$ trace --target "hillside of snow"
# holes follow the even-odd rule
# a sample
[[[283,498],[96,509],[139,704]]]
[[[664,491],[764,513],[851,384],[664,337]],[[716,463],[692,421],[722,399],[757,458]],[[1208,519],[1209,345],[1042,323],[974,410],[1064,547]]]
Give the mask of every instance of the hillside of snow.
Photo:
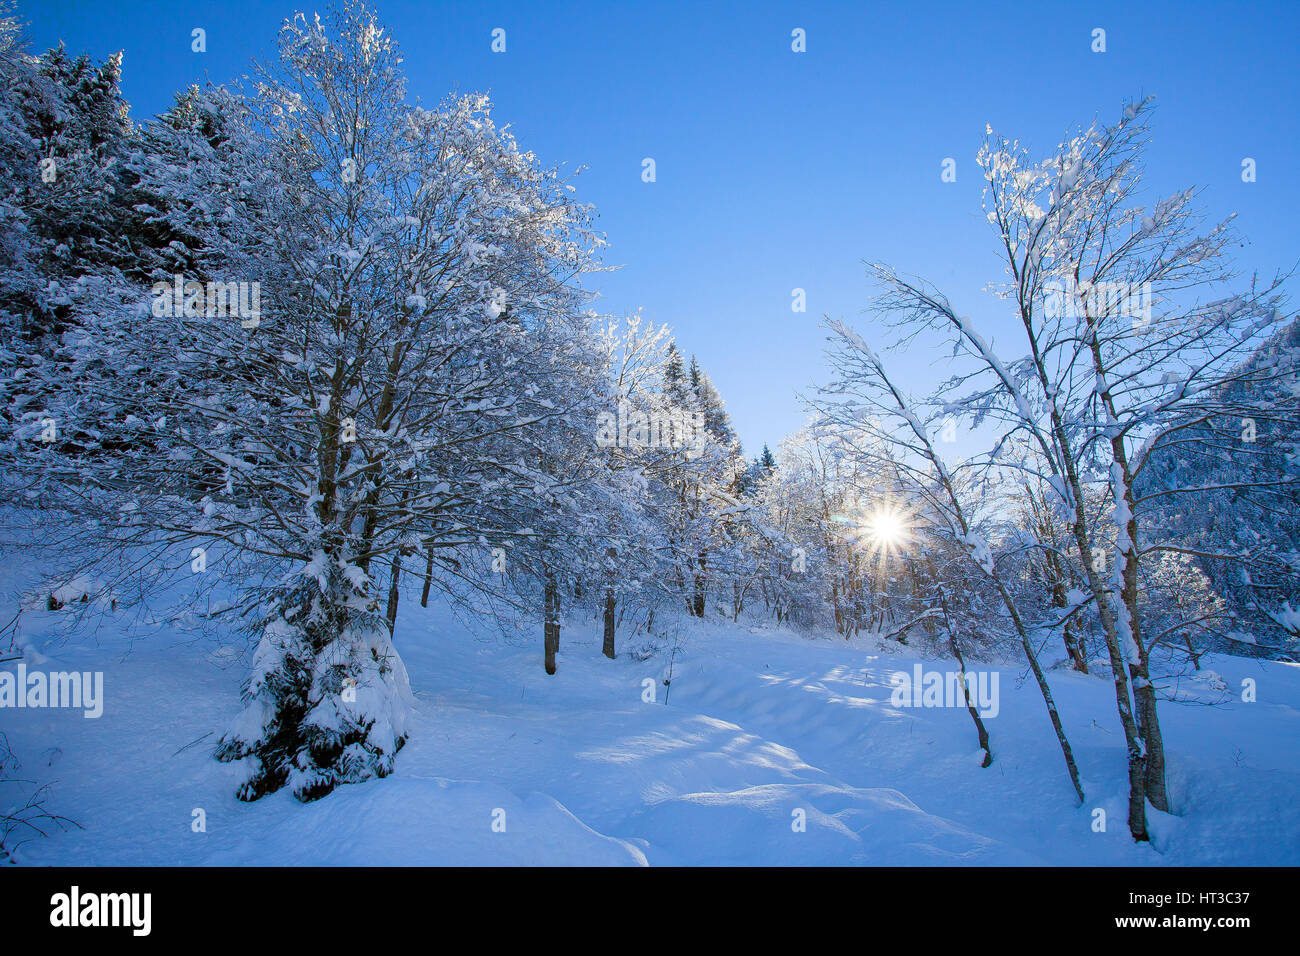
[[[1124,761],[1110,683],[1055,669],[1050,676],[1084,779],[1088,802],[1077,808],[1037,690],[1013,665],[999,668],[999,713],[987,719],[996,761],[985,770],[965,709],[897,707],[891,701],[891,675],[914,667],[949,671],[952,661],[913,659],[866,640],[816,639],[755,625],[685,624],[650,657],[650,638],[621,631],[618,659],[602,658],[596,621],[569,620],[562,634],[558,675],[542,672],[540,634],[469,630],[444,606],[406,600],[395,636],[418,701],[412,733],[391,777],[343,787],[319,802],[301,805],[284,790],[252,804],[235,800],[236,770],[211,758],[211,746],[236,712],[249,657],[242,640],[197,636],[160,619],[108,610],[92,628],[67,629],[68,612],[28,608],[20,618],[27,657],[47,670],[104,671],[104,710],[97,720],[74,710],[0,709],[0,726],[23,765],[20,776],[52,785],[48,807],[83,827],[24,844],[18,862],[30,865],[569,864],[623,865],[772,864],[891,865],[975,864],[1296,865],[1300,852],[1300,665],[1206,657],[1204,677],[1179,684],[1180,703],[1161,703],[1174,815],[1151,812],[1154,842],[1136,847],[1126,834]],[[1258,701],[1243,703],[1239,688],[1247,677],[1256,682]],[[1095,832],[1096,808],[1106,810],[1106,831]],[[199,809],[207,831],[194,832]],[[17,784],[0,798],[14,803]]]

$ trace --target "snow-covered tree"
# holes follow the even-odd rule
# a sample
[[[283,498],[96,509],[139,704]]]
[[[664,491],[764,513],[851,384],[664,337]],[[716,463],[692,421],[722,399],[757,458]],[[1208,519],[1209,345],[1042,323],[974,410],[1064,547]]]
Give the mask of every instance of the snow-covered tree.
[[[362,4],[347,4],[329,20],[296,17],[281,30],[279,63],[261,70],[253,99],[221,109],[226,133],[214,138],[209,100],[193,103],[193,123],[166,120],[151,132],[153,141],[184,140],[157,156],[186,155],[189,164],[136,163],[159,220],[183,228],[197,212],[212,218],[193,254],[195,273],[81,311],[61,347],[85,375],[51,377],[39,416],[18,436],[29,481],[74,486],[99,521],[103,546],[185,554],[204,546],[255,617],[258,641],[243,715],[223,737],[217,755],[245,768],[240,796],[250,800],[287,784],[300,799],[318,798],[337,785],[388,773],[405,738],[409,687],[391,639],[380,572],[396,573],[402,553],[448,554],[516,527],[512,503],[534,499],[537,465],[523,454],[539,430],[562,415],[575,380],[557,375],[581,367],[588,320],[575,277],[590,268],[597,241],[563,181],[493,123],[485,96],[458,96],[432,110],[406,102],[396,46]],[[74,450],[38,440],[41,417],[77,439]],[[205,187],[234,178],[239,188],[202,197]]]
[[[1139,584],[1143,559],[1168,547],[1150,539],[1137,485],[1155,447],[1201,422],[1242,412],[1225,386],[1241,375],[1241,361],[1283,322],[1277,281],[1251,284],[1237,292],[1226,254],[1234,238],[1228,221],[1201,232],[1190,189],[1147,204],[1140,195],[1141,154],[1146,141],[1149,101],[1127,105],[1117,124],[1095,124],[1069,138],[1046,161],[1032,162],[1019,144],[990,134],[978,157],[987,179],[985,208],[1010,279],[997,289],[1021,335],[1022,357],[1006,359],[940,291],[885,266],[873,267],[885,290],[879,303],[906,338],[936,328],[951,337],[955,353],[973,365],[944,385],[949,415],[994,432],[994,445],[985,458],[989,474],[1031,473],[1045,483],[1070,531],[1088,598],[1100,620],[1128,751],[1130,833],[1146,840],[1145,801],[1167,810],[1163,749]],[[1088,508],[1090,490],[1108,499],[1105,520],[1098,522]]]

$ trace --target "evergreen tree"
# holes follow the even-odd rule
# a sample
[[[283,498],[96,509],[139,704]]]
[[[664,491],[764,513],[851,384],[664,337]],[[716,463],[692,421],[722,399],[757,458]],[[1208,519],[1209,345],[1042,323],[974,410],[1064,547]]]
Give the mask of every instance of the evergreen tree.
[[[681,356],[674,342],[670,341],[667,347],[662,374],[664,393],[672,404],[684,409],[688,406],[687,384],[683,369]]]

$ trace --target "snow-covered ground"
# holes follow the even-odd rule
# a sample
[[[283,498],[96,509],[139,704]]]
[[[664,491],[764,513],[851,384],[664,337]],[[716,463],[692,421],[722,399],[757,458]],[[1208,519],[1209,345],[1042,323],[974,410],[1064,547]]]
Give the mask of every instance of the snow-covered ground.
[[[469,633],[444,606],[423,609],[407,598],[395,637],[419,702],[411,737],[390,778],[341,788],[320,802],[303,806],[283,791],[250,805],[235,800],[235,770],[211,758],[212,743],[235,713],[248,660],[241,641],[226,646],[122,613],[91,631],[59,637],[61,612],[25,611],[22,632],[49,670],[104,671],[105,712],[96,720],[74,710],[0,710],[0,722],[28,777],[53,784],[49,807],[85,827],[24,845],[20,861],[31,865],[486,864],[1297,864],[1300,856],[1300,666],[1225,658],[1205,660],[1227,688],[1216,691],[1213,678],[1185,682],[1181,693],[1196,701],[1162,707],[1174,816],[1152,813],[1155,842],[1135,847],[1126,835],[1124,762],[1110,684],[1056,670],[1051,680],[1084,777],[1088,803],[1077,808],[1037,688],[1012,666],[1000,669],[998,714],[988,719],[996,762],[981,770],[972,724],[963,708],[898,708],[891,703],[891,675],[919,662],[877,646],[719,622],[683,630],[666,704],[663,682],[671,647],[646,660],[602,658],[595,621],[571,621],[563,633],[557,676],[542,672],[540,634]],[[1258,701],[1240,701],[1244,678],[1256,680]],[[1098,806],[1108,814],[1106,832],[1093,830]],[[204,812],[207,832],[193,832],[196,809]],[[920,661],[927,669],[949,670],[950,661]],[[647,678],[655,689],[655,703],[643,700]]]

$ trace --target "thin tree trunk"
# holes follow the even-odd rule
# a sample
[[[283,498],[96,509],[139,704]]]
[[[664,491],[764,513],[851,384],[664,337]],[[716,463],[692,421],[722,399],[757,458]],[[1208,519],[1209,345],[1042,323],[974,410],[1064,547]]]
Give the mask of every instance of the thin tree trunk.
[[[1146,797],[1156,809],[1165,812],[1169,810],[1166,781],[1166,765],[1162,734],[1156,711],[1156,691],[1149,679],[1147,657],[1143,654],[1140,667],[1135,680],[1135,693],[1138,721],[1146,748],[1145,773]]]
[[[616,597],[614,587],[615,567],[617,552],[614,546],[609,546],[606,551],[605,575],[606,579],[604,610],[604,628],[602,653],[609,659],[615,659],[615,621]]]
[[[1137,731],[1143,745],[1138,757],[1141,771],[1143,798],[1162,811],[1168,810],[1163,741],[1157,715],[1155,690],[1150,682],[1146,652],[1142,643],[1141,609],[1138,598],[1138,576],[1139,560],[1138,521],[1132,492],[1134,483],[1123,431],[1115,428],[1111,437],[1113,503],[1117,511],[1122,503],[1126,513],[1119,550],[1122,561],[1120,570],[1121,586],[1119,614],[1115,615],[1115,625],[1122,655],[1127,658],[1129,680],[1133,695]],[[1098,394],[1110,421],[1116,421],[1115,405],[1106,374],[1108,370],[1101,349],[1095,317],[1085,313],[1090,332],[1089,345],[1095,371],[1101,387]],[[1142,808],[1145,838],[1145,804]],[[1119,473],[1116,481],[1115,468]]]
[[[694,616],[701,618],[705,617],[706,603],[706,581],[705,574],[706,560],[705,555],[702,553],[697,556],[697,571],[694,577],[694,595],[692,609]]]
[[[967,709],[976,727],[979,744],[984,751],[985,757],[981,765],[984,769],[992,765],[993,759],[988,732],[977,709],[972,701],[967,683],[964,661],[955,635],[949,626],[948,632],[949,644],[959,665],[959,673]]]
[[[421,598],[421,606],[427,608],[431,585],[433,566],[433,547],[429,546],[427,550],[427,556],[423,587]]]
[[[387,619],[391,635],[395,629],[400,591],[399,585],[401,568],[401,561],[400,552],[393,554],[387,605]]]
[[[1157,712],[1157,694],[1149,676],[1148,653],[1143,643],[1138,590],[1137,520],[1134,515],[1127,523],[1128,544],[1123,553],[1122,579],[1123,583],[1121,594],[1127,619],[1127,628],[1137,653],[1137,659],[1130,662],[1129,672],[1133,689],[1138,729],[1144,744],[1144,779],[1146,799],[1159,811],[1169,812],[1163,740]],[[1133,506],[1127,484],[1124,493],[1131,515]],[[1122,460],[1122,468],[1127,479],[1127,460]]]
[[[545,670],[548,675],[554,675],[556,671],[556,655],[559,645],[559,602],[558,587],[554,575],[547,571],[545,581],[544,604],[544,640]]]
[[[1076,475],[1071,475],[1071,492],[1075,495],[1078,518],[1074,527],[1076,542],[1091,589],[1095,597],[1110,660],[1117,704],[1126,743],[1129,785],[1129,830],[1134,841],[1147,841],[1145,771],[1143,752],[1144,747],[1134,714],[1135,707],[1130,692],[1130,684],[1123,653],[1120,649],[1117,626],[1110,603],[1108,590],[1102,587],[1098,574],[1093,565],[1093,552],[1083,522],[1082,489]]]
[[[994,581],[1012,618],[1033,674],[1038,685],[1064,757],[1071,781],[1081,805],[1085,800],[1085,795],[1081,785],[1077,766],[1051,691],[1025,626],[1010,596],[999,578],[994,577]]]
[[[1050,413],[1051,428],[1056,447],[1061,451],[1061,462],[1075,512],[1072,530],[1089,587],[1096,601],[1110,660],[1118,710],[1126,742],[1129,785],[1129,830],[1134,841],[1147,841],[1144,747],[1135,717],[1129,676],[1120,642],[1118,627],[1110,602],[1109,590],[1103,586],[1093,562],[1093,548],[1088,536],[1084,494],[1071,444],[1059,411],[1053,402]],[[1030,331],[1031,349],[1042,387],[1050,393],[1050,379],[1027,317],[1025,327]]]
[[[607,588],[605,598],[603,646],[603,655],[611,659],[615,659],[615,610],[616,602],[613,588]]]
[[[1069,607],[1064,571],[1058,554],[1048,551],[1044,559],[1044,566],[1049,582],[1052,606],[1063,611]],[[1082,673],[1088,673],[1086,656],[1074,618],[1070,617],[1063,623],[1063,642],[1073,669]]]
[[[832,581],[832,606],[835,626],[837,633],[845,633],[840,605],[839,586],[838,575]]]
[[[1118,623],[1122,624],[1121,637],[1126,634],[1132,641],[1131,654],[1137,658],[1129,660],[1129,675],[1134,696],[1138,731],[1143,741],[1145,754],[1143,762],[1145,798],[1158,810],[1168,812],[1168,804],[1163,739],[1157,712],[1157,695],[1149,676],[1148,654],[1142,639],[1143,628],[1139,592],[1138,522],[1132,494],[1133,483],[1126,451],[1122,437],[1112,439],[1112,451],[1121,473],[1123,488],[1115,490],[1122,495],[1128,514],[1124,530],[1126,540],[1122,549],[1121,592],[1123,618]],[[1110,402],[1109,389],[1103,393],[1103,400]]]
[[[993,762],[989,735],[977,708],[972,700],[967,680],[965,664],[946,599],[941,597],[940,603],[943,616],[943,625],[947,634],[949,646],[959,666],[959,676],[967,710],[976,728],[978,742],[985,755],[981,768],[988,768]],[[931,580],[937,584],[937,578],[932,560],[926,557],[923,564]],[[913,575],[914,593],[919,590],[917,576]],[[927,631],[931,622],[926,619]]]

